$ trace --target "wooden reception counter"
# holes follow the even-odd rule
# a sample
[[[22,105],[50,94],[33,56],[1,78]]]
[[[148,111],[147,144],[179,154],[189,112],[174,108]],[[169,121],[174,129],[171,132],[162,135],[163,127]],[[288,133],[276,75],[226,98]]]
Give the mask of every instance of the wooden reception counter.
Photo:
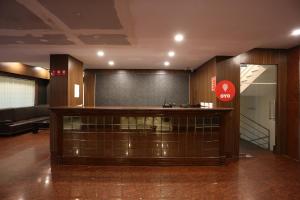
[[[224,136],[229,133],[227,126],[232,108],[214,108],[210,109],[192,108],[171,108],[149,107],[53,107],[51,110],[51,156],[52,162],[60,164],[85,164],[108,165],[118,165],[122,164],[131,165],[219,165],[225,163],[225,158],[224,149],[225,143]]]

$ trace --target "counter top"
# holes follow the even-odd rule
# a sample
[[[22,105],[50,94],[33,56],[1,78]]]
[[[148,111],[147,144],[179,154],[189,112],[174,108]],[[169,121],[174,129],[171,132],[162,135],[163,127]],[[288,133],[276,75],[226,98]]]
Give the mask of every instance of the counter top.
[[[180,107],[166,108],[161,107],[143,106],[109,106],[89,107],[84,107],[76,106],[72,107],[64,106],[61,106],[57,107],[50,107],[51,110],[103,110],[112,111],[116,110],[133,111],[137,110],[150,111],[196,111],[205,110],[205,111],[209,110],[214,111],[230,111],[234,109],[232,108],[217,107],[211,108],[184,108]]]
[[[233,110],[232,108],[183,108],[179,107],[169,108],[156,107],[140,106],[130,107],[132,106],[112,106],[90,107],[67,107],[63,106],[61,107],[50,107],[50,110],[55,113],[60,113],[64,115],[68,115],[75,114],[73,115],[106,114],[117,114],[124,115],[122,114],[129,115],[142,115],[146,114],[163,115],[170,115],[174,114],[178,115],[185,114],[195,114],[216,113],[220,113],[229,112]]]

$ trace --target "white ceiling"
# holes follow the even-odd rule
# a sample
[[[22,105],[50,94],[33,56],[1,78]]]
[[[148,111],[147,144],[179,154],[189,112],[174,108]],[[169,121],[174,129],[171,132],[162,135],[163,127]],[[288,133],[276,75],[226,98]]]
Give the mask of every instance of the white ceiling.
[[[233,56],[254,48],[289,48],[300,44],[300,37],[293,37],[289,35],[294,28],[300,28],[300,0],[253,0],[249,1],[237,0],[141,0],[90,0],[86,1],[80,0],[17,0],[15,6],[12,0],[0,0],[0,62],[21,62],[37,66],[49,67],[49,54],[58,54],[63,53],[72,55],[84,62],[86,68],[112,68],[191,69],[197,67],[212,57],[218,55],[224,55]],[[179,31],[185,35],[185,41],[177,45],[173,40],[173,35]],[[167,57],[167,50],[176,50],[176,56],[171,59]],[[106,56],[101,58],[96,56],[96,52],[101,49],[105,50]],[[117,64],[113,67],[107,66],[107,61],[112,59]],[[163,66],[164,60],[169,60],[172,64],[168,67]],[[97,40],[105,35],[105,39]]]

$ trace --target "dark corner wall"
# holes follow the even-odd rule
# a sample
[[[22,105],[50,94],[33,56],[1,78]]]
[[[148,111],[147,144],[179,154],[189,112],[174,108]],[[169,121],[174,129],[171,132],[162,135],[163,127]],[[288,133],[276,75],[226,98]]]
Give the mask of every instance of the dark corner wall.
[[[287,123],[287,145],[286,149],[287,155],[291,156],[291,157],[300,160],[300,127],[299,129],[300,121],[300,104],[299,106],[300,100],[300,71],[299,73],[300,67],[300,46],[297,47],[293,48],[288,51],[288,62],[287,75],[288,79],[287,84],[287,114],[288,118]]]
[[[274,149],[275,153],[284,154],[294,159],[299,160],[300,150],[300,139],[299,120],[300,114],[299,110],[300,106],[300,96],[299,92],[300,82],[299,74],[300,62],[299,63],[300,52],[299,47],[289,49],[254,49],[234,57],[216,56],[198,68],[191,76],[191,88],[190,99],[192,103],[197,103],[200,101],[205,101],[216,102],[216,106],[223,107],[233,107],[234,109],[231,116],[231,125],[227,128],[234,133],[232,138],[226,137],[226,143],[233,143],[233,145],[228,145],[225,150],[228,157],[239,157],[239,146],[240,132],[239,134],[240,98],[238,94],[233,101],[229,103],[220,102],[216,99],[212,91],[203,92],[210,86],[211,81],[211,77],[216,76],[217,82],[224,79],[232,81],[236,86],[236,91],[239,91],[240,79],[240,64],[247,64],[270,65],[277,65],[277,91],[276,114],[276,145]],[[209,82],[208,85],[204,83]]]
[[[70,107],[83,105],[83,62],[69,55],[65,54],[54,54],[50,56],[50,71],[52,74],[50,80],[50,107],[63,106],[70,106]],[[56,138],[57,137],[55,133],[56,127],[56,123],[51,123],[57,120],[56,115],[52,112],[50,112],[50,147],[51,155],[55,155],[58,150],[57,146],[58,146]],[[75,90],[75,84],[79,86],[79,96],[74,96]],[[54,71],[65,71],[65,75],[55,75]]]
[[[216,98],[215,94],[211,89],[211,82],[213,77],[216,77],[216,58],[213,58],[208,61],[199,67],[192,73],[191,72],[190,85],[190,103],[193,104],[199,104],[199,102],[212,102],[215,106],[216,102]]]
[[[36,82],[36,92],[37,90],[36,95],[37,93],[36,98],[37,105],[42,105],[49,104],[49,94],[48,96],[49,90],[49,80],[39,79],[37,79]]]

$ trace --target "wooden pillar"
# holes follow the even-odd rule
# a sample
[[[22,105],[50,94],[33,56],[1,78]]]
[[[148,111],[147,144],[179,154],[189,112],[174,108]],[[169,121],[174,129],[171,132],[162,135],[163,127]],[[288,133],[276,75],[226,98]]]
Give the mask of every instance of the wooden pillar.
[[[50,107],[63,106],[79,106],[83,104],[83,63],[71,56],[66,54],[57,54],[55,55],[50,55],[50,95],[49,99]],[[58,130],[62,130],[63,124],[63,118],[57,118],[57,115],[51,111],[50,116],[50,142],[51,160],[57,163],[61,162],[61,158],[59,152],[61,152],[60,147],[62,146],[60,143],[61,141],[57,139],[60,137]],[[79,96],[74,96],[75,92],[74,89],[75,85],[79,86]]]
[[[232,134],[227,134],[224,139],[225,143],[224,151],[227,158],[235,159],[239,159],[240,124],[240,100],[239,96],[240,86],[240,63],[236,63],[233,57],[225,56],[216,56],[216,75],[217,83],[223,80],[229,80],[235,85],[237,93],[235,97],[232,101],[228,102],[222,102],[216,98],[216,103],[217,107],[229,107],[234,109],[227,117],[228,119],[227,132]]]
[[[299,139],[300,139],[299,135],[300,129],[299,130],[300,119],[299,121],[300,113],[300,79],[299,75],[300,65],[300,47],[296,47],[288,51],[288,55],[287,80],[287,116],[289,116],[289,120],[287,120],[287,155],[295,159],[299,159],[300,152],[299,143]]]
[[[56,72],[60,71],[60,73],[65,72],[65,75],[51,75],[50,82],[50,107],[57,106],[78,106],[83,104],[83,63],[75,58],[69,55],[65,54],[56,54],[54,55],[50,55],[50,72]],[[79,97],[75,97],[74,92],[75,94],[75,84],[79,86]]]

